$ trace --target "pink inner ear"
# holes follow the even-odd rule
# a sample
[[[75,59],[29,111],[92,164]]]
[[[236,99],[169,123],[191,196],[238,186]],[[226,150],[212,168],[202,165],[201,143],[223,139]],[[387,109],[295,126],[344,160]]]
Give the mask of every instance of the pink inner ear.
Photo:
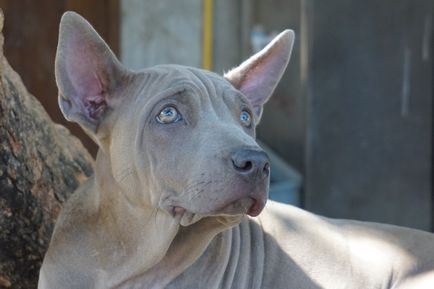
[[[251,102],[253,106],[263,105],[270,96],[281,77],[281,75],[286,66],[289,51],[284,51],[277,45],[272,47],[265,53],[252,61],[251,65],[247,70],[240,84],[239,90],[245,94]]]
[[[266,76],[261,73],[256,74],[252,75],[249,74],[243,81],[239,89],[244,95],[246,95],[251,104],[254,106],[262,105],[268,97],[269,85],[269,81]]]
[[[104,69],[106,69],[103,64],[98,62],[98,56],[96,52],[96,48],[91,46],[86,40],[80,39],[78,33],[70,36],[71,37],[68,42],[63,55],[66,56],[65,62],[67,75],[71,83],[74,90],[74,94],[68,97],[73,98],[74,103],[79,106],[79,110],[87,117],[97,121],[107,107],[106,98],[106,92],[104,88],[106,84]]]

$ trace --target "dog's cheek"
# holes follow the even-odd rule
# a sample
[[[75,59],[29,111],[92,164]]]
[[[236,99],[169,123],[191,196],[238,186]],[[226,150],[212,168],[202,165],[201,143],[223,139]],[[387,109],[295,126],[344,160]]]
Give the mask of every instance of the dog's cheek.
[[[185,178],[188,178],[185,171],[180,168],[182,167],[175,165],[182,162],[174,155],[156,148],[150,148],[148,152],[148,156],[146,161],[143,161],[141,167],[142,173],[148,181],[146,187],[152,195],[153,205],[157,205],[162,194],[169,195],[178,192],[186,182]]]

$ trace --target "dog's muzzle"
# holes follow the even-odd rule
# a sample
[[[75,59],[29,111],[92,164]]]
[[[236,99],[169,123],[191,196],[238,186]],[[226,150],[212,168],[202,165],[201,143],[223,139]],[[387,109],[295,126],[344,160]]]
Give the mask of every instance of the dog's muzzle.
[[[267,196],[267,192],[266,188],[268,184],[268,178],[270,174],[270,163],[268,155],[264,151],[248,149],[238,149],[231,154],[232,165],[237,174],[247,182],[251,184],[255,187],[264,187],[264,190],[253,190],[249,196],[252,200],[252,203],[247,213],[251,216],[257,216],[262,210],[264,208]]]

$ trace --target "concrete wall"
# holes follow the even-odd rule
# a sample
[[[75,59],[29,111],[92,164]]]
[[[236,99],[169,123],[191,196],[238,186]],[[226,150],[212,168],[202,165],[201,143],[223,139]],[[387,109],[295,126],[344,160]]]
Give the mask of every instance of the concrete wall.
[[[155,1],[133,0],[121,0],[121,35],[120,42],[121,60],[128,67],[134,69],[138,69],[158,64],[164,64],[173,63],[200,67],[201,63],[201,45],[202,19],[201,0],[185,0],[181,1],[161,0]]]
[[[432,195],[431,179],[433,74],[432,41],[433,1],[412,0],[379,1],[375,0],[355,1],[322,1],[306,0],[302,15],[307,19],[304,37],[307,48],[307,70],[308,126],[305,198],[307,209],[332,217],[347,218],[384,222],[425,229],[431,229]]]
[[[121,0],[121,61],[130,68],[137,69],[158,64],[165,64],[170,63],[201,67],[202,53],[202,0],[186,0],[180,1],[160,0],[156,1],[136,0]],[[222,73],[239,64],[241,60],[243,40],[241,23],[243,16],[241,6],[241,0],[220,0],[214,1],[213,30],[213,70],[218,73]]]
[[[214,37],[213,70],[217,73],[221,74],[225,71],[227,71],[241,62],[242,58],[242,35],[241,20],[242,10],[240,1],[228,0],[218,0],[214,2],[214,19],[213,23],[214,27]]]

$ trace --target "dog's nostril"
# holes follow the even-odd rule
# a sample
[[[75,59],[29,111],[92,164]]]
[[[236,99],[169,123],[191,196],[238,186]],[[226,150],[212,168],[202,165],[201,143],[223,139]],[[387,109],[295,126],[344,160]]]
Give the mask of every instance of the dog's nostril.
[[[263,172],[268,175],[270,171],[270,165],[267,161],[267,164],[266,162],[263,168]]]
[[[251,161],[247,161],[245,162],[243,167],[241,167],[242,170],[249,171],[253,166]]]

